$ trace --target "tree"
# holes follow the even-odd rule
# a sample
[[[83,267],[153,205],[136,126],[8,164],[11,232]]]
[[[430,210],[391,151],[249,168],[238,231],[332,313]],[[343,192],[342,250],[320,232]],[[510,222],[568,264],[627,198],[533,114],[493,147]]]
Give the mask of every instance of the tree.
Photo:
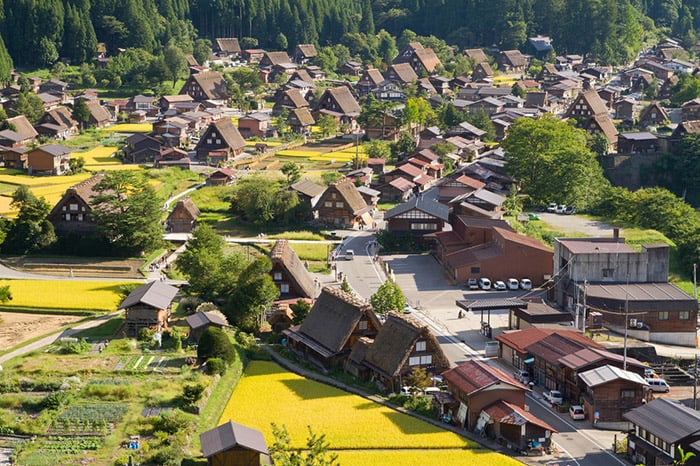
[[[431,386],[432,382],[430,378],[425,369],[419,366],[416,366],[412,368],[411,372],[406,379],[407,385],[411,387],[415,387],[422,390]]]
[[[212,44],[210,39],[199,38],[194,41],[193,47],[193,56],[201,66],[208,62],[211,56]]]
[[[326,137],[337,134],[338,126],[336,120],[330,115],[324,115],[319,116],[317,122],[317,126],[319,127],[322,137]]]
[[[88,124],[90,120],[91,114],[90,110],[85,99],[79,98],[74,100],[74,104],[72,113],[72,117],[77,123],[78,121],[81,131]]]
[[[98,231],[112,246],[117,253],[126,255],[137,254],[151,251],[162,244],[162,233],[160,203],[153,188],[140,173],[128,171],[112,171],[105,174],[102,180],[96,184],[93,189],[96,194],[91,201],[92,210],[90,215],[98,226]]]
[[[391,154],[390,144],[386,141],[378,139],[367,141],[362,144],[364,151],[369,158],[376,158],[387,159]]]
[[[287,180],[287,184],[292,184],[298,181],[301,177],[301,171],[299,165],[291,161],[284,164],[281,168],[281,172],[286,176]]]
[[[374,34],[374,21],[371,0],[364,0],[362,4],[361,11],[361,19],[359,27],[360,32],[367,34]]]
[[[503,204],[503,209],[505,213],[509,216],[516,217],[522,213],[523,205],[522,200],[518,194],[516,185],[512,184],[510,189],[509,194]]]
[[[609,151],[609,142],[606,136],[602,133],[595,133],[591,139],[590,148],[596,155],[601,156],[607,155]]]
[[[286,107],[275,119],[275,126],[280,136],[284,138],[284,137],[288,136],[291,131],[291,128],[288,120],[289,118],[289,111]],[[280,73],[278,76],[284,82],[287,78],[284,73]]]
[[[11,73],[14,66],[13,61],[6,47],[4,40],[0,36],[0,84],[8,84],[11,78]]]
[[[51,208],[44,198],[37,198],[26,185],[21,185],[12,195],[11,207],[18,211],[17,218],[12,221],[1,249],[6,253],[19,254],[25,254],[43,249],[54,243],[56,239],[53,226],[46,218],[50,212]]]
[[[294,314],[293,323],[296,325],[301,324],[309,313],[311,309],[311,305],[303,299],[298,299],[296,303],[290,305],[290,308]]]
[[[226,299],[227,294],[230,290],[231,284],[236,282],[240,273],[245,268],[245,257],[240,253],[225,253],[225,241],[208,224],[201,224],[192,232],[192,239],[188,241],[187,248],[178,257],[176,263],[177,268],[187,277],[190,292],[206,300],[221,302]]]
[[[58,51],[57,51],[54,43],[47,37],[42,37],[38,45],[36,59],[39,65],[43,67],[51,67],[58,59]]]
[[[229,297],[223,311],[227,318],[238,327],[246,331],[258,331],[262,314],[279,295],[279,291],[270,274],[273,265],[267,256],[259,256],[251,262],[239,276],[235,288]]]
[[[299,201],[295,193],[281,188],[280,180],[273,180],[259,176],[250,176],[240,180],[235,186],[232,198],[232,211],[243,216],[247,220],[259,226],[266,225],[274,221],[280,221],[285,219],[285,215],[297,206]]]
[[[81,172],[85,170],[84,169],[85,163],[85,159],[82,157],[77,157],[73,158],[73,157],[69,159],[69,169],[72,174],[82,173]]]
[[[587,148],[587,133],[561,121],[552,115],[544,115],[536,119],[517,119],[510,128],[508,137],[503,142],[508,174],[519,180],[520,192],[528,195],[534,203],[556,202],[562,204],[576,205],[580,209],[584,209],[599,199],[605,187],[609,185],[593,153]]]
[[[397,159],[401,156],[405,156],[413,152],[416,147],[416,143],[411,134],[405,131],[402,131],[397,142],[391,144],[391,152],[393,157]]]
[[[347,277],[343,277],[342,283],[341,284],[340,289],[344,292],[351,295],[353,294],[353,291],[349,284],[347,280]]]
[[[276,46],[281,50],[287,50],[288,48],[288,40],[286,36],[281,32],[279,32],[276,37],[275,42]]]
[[[187,62],[184,54],[180,48],[174,45],[168,45],[163,52],[164,63],[167,70],[167,75],[172,79],[173,87],[176,85],[178,77],[187,70]]]
[[[32,125],[36,125],[42,116],[44,112],[43,102],[41,100],[36,94],[27,92],[21,92],[12,107],[10,112],[12,116],[24,115]]]
[[[320,175],[325,185],[328,186],[338,181],[344,177],[341,173],[337,172],[324,172]]]
[[[387,280],[380,286],[375,294],[370,297],[370,302],[375,312],[381,315],[385,314],[392,310],[399,311],[403,310],[406,303],[405,298],[400,288],[394,283],[389,280]]]
[[[280,427],[274,423],[272,423],[274,442],[270,449],[270,455],[275,466],[334,466],[338,464],[337,459],[337,454],[329,454],[329,444],[326,440],[325,434],[317,436],[308,425],[309,435],[307,440],[305,450],[291,448],[291,439],[285,426]]]

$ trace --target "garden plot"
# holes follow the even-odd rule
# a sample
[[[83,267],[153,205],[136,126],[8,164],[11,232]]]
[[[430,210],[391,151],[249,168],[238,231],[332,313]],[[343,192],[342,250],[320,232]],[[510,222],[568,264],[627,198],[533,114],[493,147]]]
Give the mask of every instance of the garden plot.
[[[153,355],[129,355],[120,357],[114,369],[116,371],[122,370],[137,371],[152,371],[159,372],[170,366],[169,361],[172,359],[165,356]]]

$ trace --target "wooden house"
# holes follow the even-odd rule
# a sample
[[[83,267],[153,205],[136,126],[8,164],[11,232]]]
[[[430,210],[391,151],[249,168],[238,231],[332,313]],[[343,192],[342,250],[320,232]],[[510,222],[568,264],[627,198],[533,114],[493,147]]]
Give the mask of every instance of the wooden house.
[[[197,312],[186,317],[185,320],[189,328],[189,338],[197,343],[205,330],[210,327],[226,328],[230,325],[221,316],[218,312]]]
[[[109,124],[111,117],[110,113],[105,107],[101,105],[99,101],[95,99],[91,100],[86,100],[86,105],[90,112],[90,116],[87,125],[90,127],[99,128],[97,129],[103,128]]]
[[[476,64],[482,63],[486,63],[489,61],[488,58],[481,48],[475,49],[466,49],[461,53],[468,58],[473,59]]]
[[[415,236],[422,236],[426,234],[442,231],[449,218],[449,208],[445,205],[439,202],[434,198],[420,195],[414,197],[403,203],[398,205],[386,212],[384,218],[387,223],[387,230],[393,234],[401,234]]]
[[[50,94],[58,98],[60,102],[66,103],[68,95],[68,83],[67,83],[55,78],[52,78],[47,81],[40,84],[38,90],[40,95],[42,93]]]
[[[219,72],[213,71],[207,71],[190,75],[188,79],[178,94],[187,94],[195,101],[199,102],[209,100],[225,100],[229,97],[225,79]]]
[[[255,112],[239,118],[238,121],[238,130],[243,138],[247,138],[256,137],[261,138],[276,137],[277,133],[275,128],[273,126],[271,117],[269,113]]]
[[[507,51],[503,51],[497,56],[496,60],[498,67],[506,73],[521,73],[525,72],[528,65],[528,59],[518,50],[509,50]]]
[[[310,181],[306,179],[303,179],[291,185],[290,188],[296,192],[299,198],[299,202],[306,205],[308,207],[308,211],[311,212],[314,208],[326,189],[326,188]]]
[[[208,176],[206,180],[206,184],[211,186],[218,185],[229,185],[234,183],[236,179],[236,173],[232,169],[224,167],[217,170],[212,173]]]
[[[189,233],[196,227],[198,218],[201,213],[190,197],[185,197],[178,200],[175,207],[168,217],[166,223],[168,231],[174,233]]]
[[[399,392],[403,385],[403,380],[410,375],[414,368],[421,368],[431,375],[439,375],[449,368],[449,362],[436,338],[427,325],[411,317],[391,311],[387,316],[385,321],[373,341],[365,349],[364,346],[369,342],[357,342],[346,364],[346,370],[357,375],[374,380],[385,392]],[[362,354],[360,358],[358,351]]]
[[[92,203],[93,198],[96,194],[94,187],[104,178],[104,174],[102,173],[93,176],[67,189],[63,196],[52,209],[46,219],[53,225],[55,232],[59,235],[63,235],[69,233],[77,233],[83,235],[89,235],[97,232],[97,224],[91,219],[90,214],[93,208]]]
[[[263,58],[260,60],[259,65],[262,68],[272,69],[276,66],[284,64],[292,64],[292,61],[288,55],[286,51],[277,51],[275,52],[265,52]]]
[[[269,453],[263,435],[260,431],[230,421],[215,428],[200,434],[200,440],[203,456],[207,459],[207,466],[258,466],[269,463],[268,459]]]
[[[176,108],[177,104],[182,103],[190,103],[195,102],[191,95],[185,94],[180,94],[178,95],[172,95],[162,96],[159,100],[158,104],[161,112],[164,113]]]
[[[273,107],[273,114],[277,115],[281,114],[285,109],[289,111],[301,108],[308,108],[309,104],[300,91],[295,88],[287,89],[279,93],[274,106]]]
[[[436,72],[442,65],[439,59],[432,48],[426,48],[419,42],[410,42],[399,54],[393,61],[393,64],[398,64],[405,63],[409,64],[417,75],[430,75]]]
[[[19,144],[24,145],[35,142],[39,134],[24,115],[19,115],[15,117],[8,118],[0,125],[0,129],[5,130],[10,129],[20,135]]]
[[[158,332],[168,327],[172,303],[179,290],[175,287],[159,281],[152,281],[133,290],[119,305],[118,310],[125,310],[125,330],[128,337],[136,337],[142,328],[150,328]]]
[[[265,55],[265,51],[261,49],[244,49],[241,53],[243,59],[252,64],[254,63],[258,63],[262,60]]]
[[[318,54],[316,47],[312,44],[298,44],[295,49],[293,55],[293,59],[295,63],[302,64],[306,64],[315,58]]]
[[[649,384],[639,374],[610,365],[604,365],[578,374],[585,388],[582,395],[584,411],[589,422],[593,424],[608,422],[624,422],[623,415],[626,411],[640,406],[647,401],[647,396]],[[598,413],[597,417],[593,416]]]
[[[61,175],[66,174],[69,170],[69,161],[72,151],[70,148],[57,144],[48,144],[35,148],[27,153],[27,167],[29,175]]]
[[[303,107],[294,109],[291,111],[287,120],[290,127],[293,132],[302,135],[309,136],[312,132],[312,127],[316,122],[308,107]]]
[[[658,127],[667,124],[670,120],[669,116],[665,109],[657,102],[652,102],[640,112],[638,124],[640,128]]]
[[[245,147],[245,141],[231,119],[225,118],[214,122],[206,129],[195,149],[197,159],[201,161],[207,161],[210,165],[214,165],[228,161],[234,157],[240,155]]]
[[[325,287],[316,301],[309,314],[301,325],[291,327],[283,332],[287,337],[289,348],[301,357],[326,369],[333,367],[343,367],[355,343],[362,337],[368,337],[373,338],[378,332],[381,325],[372,307],[361,300],[337,288]]]
[[[388,182],[380,185],[376,188],[381,192],[381,198],[387,202],[403,202],[409,199],[417,188],[417,185],[413,182],[401,177],[396,177]]]
[[[398,63],[390,66],[384,74],[385,80],[398,83],[405,86],[417,82],[418,76],[409,63]]]
[[[241,53],[241,49],[238,38],[216,38],[214,42],[213,52],[218,56],[221,57],[237,58]]]
[[[27,152],[30,150],[25,147],[9,147],[0,145],[0,156],[6,168],[12,168],[26,170],[27,168]]]
[[[345,86],[338,86],[340,87],[330,88],[325,91],[320,98],[314,112],[314,116],[317,120],[319,115],[329,115],[333,117],[339,125],[347,125],[351,131],[357,130],[357,125],[356,118],[360,115],[361,109],[360,105],[352,94],[349,88]]]
[[[477,81],[488,78],[492,78],[494,76],[494,72],[488,62],[483,62],[477,64],[471,76],[472,80]]]
[[[605,136],[609,143],[610,151],[614,151],[617,146],[617,140],[618,132],[610,117],[607,107],[603,101],[595,90],[591,90],[579,94],[566,112],[565,118],[572,118],[576,120],[578,126],[584,129],[591,134],[601,133]]]
[[[383,82],[385,78],[379,70],[375,68],[369,68],[365,70],[356,84],[357,93],[361,96],[365,96],[376,89]]]
[[[38,124],[35,128],[39,134],[59,140],[67,139],[79,133],[78,124],[72,117],[70,109],[64,106],[60,106],[45,112]]]
[[[124,162],[131,163],[139,163],[152,162],[161,154],[161,142],[157,139],[151,136],[140,133],[135,133],[125,139],[126,144],[123,149],[124,157]]]
[[[301,298],[315,298],[318,294],[315,283],[310,272],[306,268],[295,252],[290,246],[287,240],[281,238],[275,244],[270,253],[270,258],[272,263],[271,276],[280,293],[280,299]]]
[[[528,388],[508,374],[484,361],[472,359],[443,373],[443,379],[449,390],[460,403],[459,411],[454,413],[459,425],[464,428],[471,431],[477,428],[481,412],[485,408],[498,401],[504,401],[520,407],[525,407],[525,395],[529,390]]]
[[[697,466],[700,462],[700,413],[695,410],[669,398],[658,398],[627,412],[622,417],[632,425],[627,444],[627,456],[633,464],[660,465],[683,464],[690,466]],[[681,457],[681,448],[686,452],[691,452],[695,455],[689,459]]]
[[[330,185],[323,194],[317,203],[314,209],[317,213],[318,220],[322,223],[330,225],[349,227],[360,225],[368,226],[372,224],[372,217],[369,211],[370,209],[350,179],[344,179]]]

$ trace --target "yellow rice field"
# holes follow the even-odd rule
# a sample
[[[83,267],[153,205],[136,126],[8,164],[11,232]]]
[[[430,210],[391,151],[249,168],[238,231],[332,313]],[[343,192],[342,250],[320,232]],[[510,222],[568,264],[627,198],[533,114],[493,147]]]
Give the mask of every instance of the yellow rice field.
[[[283,144],[282,142],[278,142],[258,141],[251,141],[249,140],[245,142],[247,147],[248,146],[255,146],[255,145],[260,143],[264,144],[269,147],[277,147]]]
[[[261,430],[270,445],[273,440],[271,422],[286,426],[294,447],[303,447],[308,435],[307,425],[319,434],[325,434],[331,448],[339,450],[341,464],[439,464],[443,465],[472,464],[519,464],[497,453],[477,451],[474,443],[455,434],[350,393],[293,374],[270,362],[252,361],[231,397],[220,420],[220,424],[230,420]],[[433,458],[441,458],[438,463]]]
[[[25,185],[31,188],[35,187],[53,185],[73,185],[89,177],[89,174],[81,174],[65,176],[56,176],[34,177],[18,174],[3,174],[0,170],[0,182],[17,185]]]
[[[138,170],[142,168],[139,165],[131,164],[122,164],[120,160],[111,156],[117,152],[118,148],[111,146],[99,146],[84,152],[74,153],[73,156],[78,157],[83,157],[85,161],[85,169],[91,172],[109,170]]]
[[[70,280],[0,280],[0,286],[9,285],[13,299],[9,304],[13,307],[56,309],[115,311],[121,300],[118,288],[126,282],[104,281],[84,281],[74,279]]]
[[[135,133],[148,133],[152,132],[152,123],[123,123],[122,124],[118,124],[107,127],[99,130],[105,132],[112,132]]]

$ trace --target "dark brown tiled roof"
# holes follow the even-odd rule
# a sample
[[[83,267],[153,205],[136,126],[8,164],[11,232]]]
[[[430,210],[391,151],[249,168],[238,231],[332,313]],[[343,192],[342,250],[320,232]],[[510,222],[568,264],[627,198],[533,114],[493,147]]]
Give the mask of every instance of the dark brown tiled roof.
[[[316,294],[316,288],[311,275],[306,269],[296,253],[290,246],[286,239],[279,239],[275,244],[270,253],[270,258],[273,264],[279,263],[287,272],[292,280],[294,281],[304,297],[309,298],[315,298]]]
[[[507,331],[495,337],[500,342],[514,349],[519,352],[527,352],[526,348],[550,335],[555,333],[566,339],[574,341],[581,344],[579,349],[586,347],[590,347],[603,349],[603,346],[583,336],[577,332],[569,330],[565,330],[541,328],[529,328],[523,330]]]
[[[365,356],[365,361],[372,368],[377,370],[388,378],[398,376],[415,347],[415,343],[419,340],[430,340],[433,352],[433,364],[439,367],[448,368],[449,364],[441,348],[439,343],[426,324],[422,323],[411,317],[398,314],[391,311],[375,338],[373,343],[368,349]]]
[[[495,233],[502,237],[504,240],[508,241],[532,248],[537,249],[548,252],[552,252],[552,249],[547,246],[539,241],[535,239],[518,233],[511,230],[503,229],[498,227],[494,227],[493,229]]]
[[[462,364],[443,373],[443,379],[456,387],[462,393],[469,395],[490,387],[494,385],[503,383],[527,391],[526,387],[509,375],[497,368],[489,365],[486,362],[478,360],[470,360]]]
[[[553,365],[557,365],[562,357],[590,346],[601,346],[596,343],[584,337],[578,338],[574,338],[570,335],[564,335],[558,332],[553,333],[534,343],[525,347],[526,351],[538,358],[542,359]]]
[[[508,424],[521,426],[527,422],[538,426],[546,430],[556,433],[558,431],[544,421],[541,420],[528,411],[518,406],[500,399],[483,409],[493,418],[502,424]]]
[[[229,327],[228,323],[217,313],[213,312],[196,312],[196,313],[186,317],[185,320],[191,329],[195,329],[203,327],[207,325],[212,324],[224,327]]]

